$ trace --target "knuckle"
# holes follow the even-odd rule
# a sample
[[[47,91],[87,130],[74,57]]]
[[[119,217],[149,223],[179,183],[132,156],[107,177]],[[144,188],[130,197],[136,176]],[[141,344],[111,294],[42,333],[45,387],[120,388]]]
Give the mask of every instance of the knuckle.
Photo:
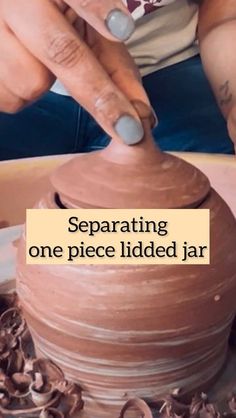
[[[92,0],[80,0],[80,7],[84,9],[86,9],[90,8],[91,4],[94,4],[94,1]]]
[[[86,49],[82,43],[74,36],[70,34],[62,34],[60,33],[55,36],[50,37],[48,44],[47,53],[49,59],[54,63],[59,65],[63,67],[70,68],[74,66],[79,62],[83,60],[86,53]]]
[[[36,99],[44,93],[49,90],[52,84],[53,80],[47,72],[42,72],[44,73],[35,74],[34,78],[31,82],[29,87],[27,84],[19,96],[23,97],[26,100],[31,101]]]
[[[2,104],[2,106],[0,106],[2,111],[9,114],[14,114],[18,112],[23,109],[23,108],[25,104],[24,100],[23,100],[19,98],[16,99],[11,101],[7,103]]]
[[[95,111],[102,111],[105,107],[105,109],[108,108],[112,109],[117,103],[119,100],[119,99],[115,91],[112,91],[110,88],[109,90],[103,89],[105,90],[101,91],[96,99],[95,104]]]

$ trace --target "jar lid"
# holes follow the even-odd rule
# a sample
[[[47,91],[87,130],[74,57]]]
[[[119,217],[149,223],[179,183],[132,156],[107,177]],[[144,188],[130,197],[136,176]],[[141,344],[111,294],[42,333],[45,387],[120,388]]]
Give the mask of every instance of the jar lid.
[[[210,192],[210,183],[206,176],[195,167],[181,159],[170,154],[161,152],[156,145],[146,124],[145,125],[145,136],[142,142],[133,146],[128,146],[113,140],[108,147],[103,150],[85,154],[81,154],[56,170],[52,177],[52,183],[55,190],[59,195],[63,205],[68,208],[144,208],[148,209],[159,208],[197,208]]]

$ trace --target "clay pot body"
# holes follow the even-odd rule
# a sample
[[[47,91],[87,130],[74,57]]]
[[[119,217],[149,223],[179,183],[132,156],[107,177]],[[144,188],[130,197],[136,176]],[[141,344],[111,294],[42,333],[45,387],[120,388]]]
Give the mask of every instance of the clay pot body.
[[[89,417],[117,415],[126,400],[133,397],[151,399],[179,388],[185,393],[205,388],[215,377],[223,366],[226,359],[230,330],[236,310],[236,222],[229,208],[215,191],[211,189],[207,179],[198,170],[178,159],[155,150],[152,143],[130,148],[113,144],[108,149],[87,155],[81,155],[61,168],[52,178],[52,191],[39,202],[38,208],[57,208],[58,204],[67,207],[163,208],[197,207],[210,209],[211,223],[211,264],[207,266],[170,265],[134,266],[37,266],[25,264],[25,245],[23,236],[18,255],[18,272],[17,287],[26,318],[32,333],[38,355],[50,358],[62,368],[68,378],[81,384],[84,391],[85,409]]]

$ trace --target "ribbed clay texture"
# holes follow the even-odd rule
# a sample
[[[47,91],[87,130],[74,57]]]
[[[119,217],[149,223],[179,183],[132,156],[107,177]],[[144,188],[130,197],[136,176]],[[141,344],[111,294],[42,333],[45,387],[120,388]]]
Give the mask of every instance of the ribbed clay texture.
[[[236,222],[229,208],[219,195],[211,188],[208,180],[199,170],[180,159],[159,151],[148,134],[139,145],[131,147],[113,142],[105,150],[78,156],[53,174],[51,192],[38,203],[38,208],[57,208],[58,204],[68,208],[206,208],[210,209],[211,236],[210,241],[211,265],[166,265],[132,266],[128,265],[100,266],[87,265],[41,266],[25,264],[25,240],[22,236],[18,257],[17,288],[23,308],[38,354],[50,358],[62,368],[68,378],[78,382],[84,390],[85,410],[89,418],[117,416],[125,401],[130,398],[139,397],[149,400],[178,388],[184,393],[193,392],[197,389],[204,390],[216,377],[226,360],[230,330],[236,310]]]

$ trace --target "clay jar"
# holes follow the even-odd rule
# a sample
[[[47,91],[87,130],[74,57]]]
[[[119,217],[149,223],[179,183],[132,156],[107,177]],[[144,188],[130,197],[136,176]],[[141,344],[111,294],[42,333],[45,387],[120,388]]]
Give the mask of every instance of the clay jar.
[[[48,357],[61,367],[67,378],[79,383],[84,390],[85,410],[89,417],[108,416],[117,416],[127,398],[140,397],[149,400],[178,388],[184,393],[204,388],[212,382],[225,363],[231,326],[236,310],[236,222],[228,206],[211,187],[207,178],[199,170],[182,160],[158,150],[147,132],[144,140],[138,145],[129,147],[114,141],[104,150],[78,156],[57,170],[52,177],[52,191],[37,204],[41,208],[209,208],[211,221],[211,265],[92,266],[37,266],[25,264],[25,245],[23,236],[18,256],[17,288],[23,309],[34,340],[37,352],[40,356]]]

